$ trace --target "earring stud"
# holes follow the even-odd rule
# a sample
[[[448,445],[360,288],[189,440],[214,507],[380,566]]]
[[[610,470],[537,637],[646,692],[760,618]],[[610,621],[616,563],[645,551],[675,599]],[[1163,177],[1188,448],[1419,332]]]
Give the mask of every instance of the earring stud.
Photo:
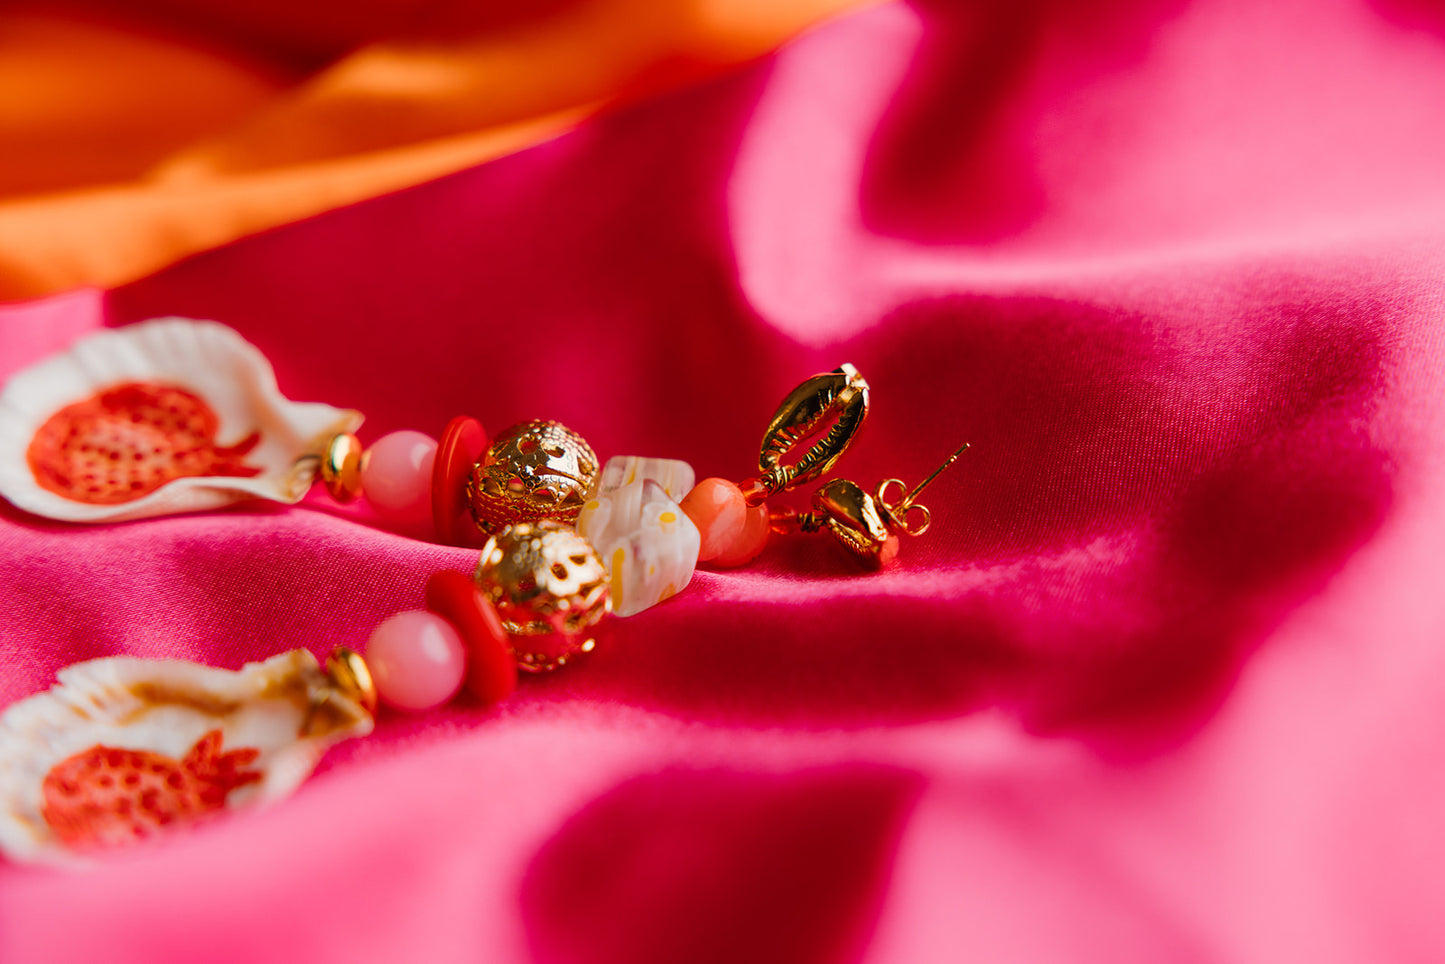
[[[926,478],[910,490],[901,479],[886,478],[871,495],[852,480],[836,479],[823,484],[813,495],[813,512],[800,514],[789,508],[770,511],[770,524],[775,532],[815,532],[824,529],[868,567],[876,569],[890,564],[898,555],[901,535],[919,536],[931,526],[931,511],[916,501],[921,493],[971,445],[965,442]],[[889,493],[896,486],[902,497],[898,502],[890,501]]]

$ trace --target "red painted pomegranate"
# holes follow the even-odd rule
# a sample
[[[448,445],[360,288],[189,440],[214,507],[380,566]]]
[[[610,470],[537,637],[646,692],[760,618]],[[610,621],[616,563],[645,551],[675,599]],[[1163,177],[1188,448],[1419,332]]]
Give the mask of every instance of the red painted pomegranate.
[[[245,770],[259,755],[257,748],[222,752],[222,731],[214,729],[201,738],[180,762],[155,752],[97,745],[61,761],[50,770],[42,784],[44,818],[61,841],[80,850],[125,843],[144,838],[169,825],[197,821],[224,809],[230,791],[261,779],[261,773]]]
[[[262,469],[246,465],[241,459],[260,442],[255,431],[235,445],[217,447],[218,417],[203,400],[185,389],[159,383],[129,382],[108,389],[88,399],[66,406],[46,420],[34,434],[26,457],[37,482],[47,490],[70,500],[109,506],[142,498],[176,478],[200,476],[255,477]]]

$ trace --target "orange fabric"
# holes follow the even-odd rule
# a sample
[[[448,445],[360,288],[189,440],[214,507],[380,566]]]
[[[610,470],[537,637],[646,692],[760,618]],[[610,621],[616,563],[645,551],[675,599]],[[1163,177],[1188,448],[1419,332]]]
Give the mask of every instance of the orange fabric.
[[[352,3],[211,0],[201,3],[94,1],[68,6],[8,7],[0,19],[0,300],[27,298],[84,285],[114,286],[238,237],[444,174],[552,138],[598,109],[762,55],[793,33],[860,0],[542,0],[522,14],[477,4],[392,0]]]

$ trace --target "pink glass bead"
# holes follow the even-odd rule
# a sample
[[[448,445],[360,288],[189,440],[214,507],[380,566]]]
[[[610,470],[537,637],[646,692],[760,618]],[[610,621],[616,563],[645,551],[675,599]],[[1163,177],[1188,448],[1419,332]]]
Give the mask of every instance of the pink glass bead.
[[[742,491],[735,483],[719,478],[708,478],[699,482],[682,500],[680,507],[696,526],[701,537],[698,558],[699,563],[712,560],[730,548],[745,526],[747,519],[747,508]]]
[[[398,709],[416,712],[433,708],[447,702],[460,689],[465,673],[465,648],[459,633],[446,619],[434,613],[417,610],[398,613],[377,626],[369,638],[364,656],[381,700]]]
[[[384,517],[401,521],[422,521],[431,518],[431,486],[433,466],[438,442],[419,432],[406,430],[390,433],[377,440],[367,451],[362,467],[362,488],[368,502]]]

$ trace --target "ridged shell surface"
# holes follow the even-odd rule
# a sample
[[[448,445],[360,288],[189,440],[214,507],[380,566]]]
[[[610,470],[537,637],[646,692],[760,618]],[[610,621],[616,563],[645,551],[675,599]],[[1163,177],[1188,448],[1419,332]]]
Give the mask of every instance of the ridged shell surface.
[[[309,488],[327,439],[340,432],[354,431],[363,420],[359,413],[322,404],[293,402],[281,395],[268,359],[233,330],[216,322],[165,318],[95,333],[11,377],[0,391],[0,496],[27,512],[61,521],[98,522],[207,510],[252,497],[294,504]],[[158,411],[154,395],[163,392],[202,412],[215,437],[198,441],[190,437],[172,453],[153,441],[165,426],[139,425],[140,416],[124,407],[126,389]],[[67,474],[98,467],[102,480],[114,468],[101,496],[88,495],[79,478],[66,490]],[[55,447],[69,446],[70,465],[50,466],[35,454],[40,442],[51,436]],[[104,432],[110,449],[98,454],[77,431]],[[142,468],[166,474],[167,481],[150,491],[137,478]],[[125,450],[138,428],[150,430],[143,449]],[[133,499],[115,496],[127,478],[138,493]],[[228,474],[196,475],[211,465]],[[180,464],[182,458],[192,458],[194,469]],[[67,413],[74,413],[70,427],[64,424]]]
[[[326,749],[341,740],[371,732],[372,716],[337,687],[307,650],[294,650],[232,672],[187,662],[115,657],[79,663],[62,670],[54,687],[10,706],[0,717],[0,849],[13,860],[59,863],[82,861],[90,848],[75,848],[56,823],[55,775],[74,772],[76,760],[95,755],[149,760],[158,773],[172,760],[176,786],[186,774],[181,765],[209,740],[221,754],[244,759],[245,773],[232,790],[211,794],[211,803],[218,810],[273,801],[288,795],[310,774]],[[108,806],[137,810],[146,801],[119,798],[123,788],[113,776],[106,785]]]

